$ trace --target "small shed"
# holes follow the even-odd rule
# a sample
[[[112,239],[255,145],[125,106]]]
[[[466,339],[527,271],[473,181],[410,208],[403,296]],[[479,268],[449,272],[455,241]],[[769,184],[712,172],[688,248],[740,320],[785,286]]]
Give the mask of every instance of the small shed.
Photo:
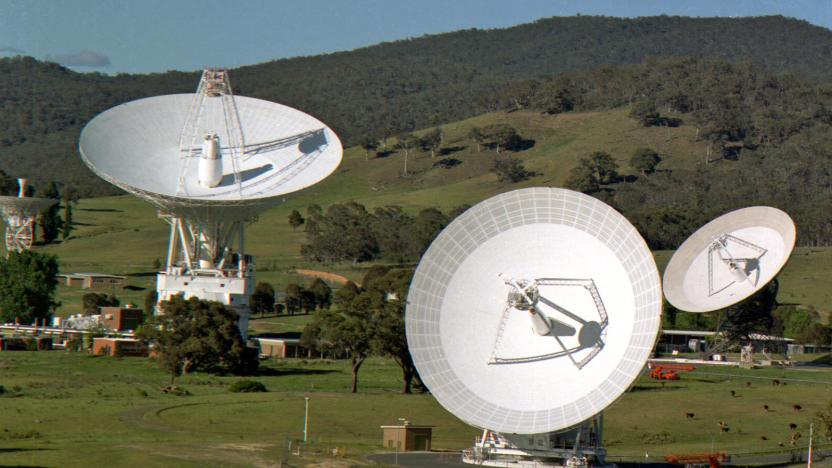
[[[148,357],[148,347],[143,341],[130,338],[111,338],[97,337],[93,339],[93,354],[98,355],[121,356],[127,356]]]
[[[383,433],[383,444],[385,448],[397,451],[426,451],[431,450],[432,430],[434,426],[418,425],[411,424],[406,420],[403,425],[387,426],[381,426]]]
[[[107,329],[113,331],[117,331],[136,330],[143,322],[143,312],[141,309],[129,307],[100,307],[101,317],[101,324]]]
[[[289,358],[312,358],[319,357],[320,354],[310,349],[300,346],[301,332],[283,332],[281,333],[267,333],[259,336],[253,339],[261,357],[278,359]]]

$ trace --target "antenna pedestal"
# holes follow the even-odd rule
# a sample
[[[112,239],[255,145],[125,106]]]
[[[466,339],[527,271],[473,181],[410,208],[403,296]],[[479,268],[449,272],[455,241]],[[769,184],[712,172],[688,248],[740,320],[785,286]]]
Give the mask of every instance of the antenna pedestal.
[[[599,415],[575,427],[564,431],[535,434],[503,434],[485,429],[482,436],[477,439],[473,447],[463,451],[462,462],[469,464],[485,466],[542,467],[599,467],[608,466],[605,461],[606,450],[602,445],[603,416]]]
[[[192,219],[164,214],[160,214],[161,218],[168,222],[171,228],[166,270],[157,274],[157,293],[159,302],[168,300],[173,296],[180,294],[186,298],[195,297],[205,300],[216,301],[233,308],[239,316],[238,327],[244,339],[247,338],[248,321],[250,313],[249,298],[253,293],[255,282],[255,265],[252,257],[244,254],[244,227],[242,221],[224,222],[220,220],[200,219]]]

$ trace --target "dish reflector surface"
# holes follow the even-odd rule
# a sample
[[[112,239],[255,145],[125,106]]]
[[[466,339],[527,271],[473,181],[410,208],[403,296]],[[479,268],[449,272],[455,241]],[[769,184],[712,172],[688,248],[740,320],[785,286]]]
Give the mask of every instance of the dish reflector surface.
[[[36,215],[39,211],[44,210],[57,203],[56,199],[9,196],[0,196],[0,209],[5,213],[25,215]]]
[[[409,290],[406,323],[408,345],[420,375],[438,401],[447,409],[471,425],[504,433],[540,433],[565,429],[595,416],[625,391],[641,371],[654,344],[660,323],[661,297],[659,278],[652,255],[634,227],[620,214],[594,198],[564,189],[533,188],[513,191],[483,201],[461,215],[442,231],[422,258]],[[530,308],[549,320],[549,334],[540,334],[531,318]]]
[[[786,213],[776,208],[759,206],[736,210],[723,215],[704,225],[686,240],[673,255],[664,272],[663,281],[665,297],[675,308],[690,312],[708,312],[728,307],[745,299],[761,289],[775,277],[785,264],[793,249],[796,238],[795,224]]]
[[[342,155],[341,143],[335,133],[320,121],[300,111],[280,104],[242,96],[234,96],[246,142],[242,157],[233,158],[226,154],[222,161],[223,180],[215,187],[206,187],[198,182],[199,148],[193,148],[191,155],[181,154],[179,148],[180,137],[194,99],[194,93],[151,97],[126,103],[102,112],[86,126],[81,134],[79,148],[84,161],[102,178],[130,192],[151,200],[164,208],[174,209],[178,206],[209,205],[245,205],[268,204],[270,199],[308,187],[327,177],[339,165]],[[220,98],[205,98],[198,134],[217,133],[221,138],[227,134],[227,121]],[[235,163],[242,183],[235,183]],[[220,140],[220,146],[227,153],[227,142]]]

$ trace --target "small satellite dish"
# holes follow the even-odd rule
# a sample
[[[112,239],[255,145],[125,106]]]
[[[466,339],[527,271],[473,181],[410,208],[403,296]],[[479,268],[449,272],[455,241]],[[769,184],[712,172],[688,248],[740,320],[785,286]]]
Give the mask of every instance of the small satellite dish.
[[[690,312],[709,312],[730,306],[745,299],[761,289],[773,279],[786,263],[793,249],[796,237],[795,225],[786,213],[776,208],[760,206],[736,210],[720,216],[699,229],[684,242],[674,254],[665,270],[663,278],[664,292],[667,299],[675,308]]]
[[[626,390],[641,371],[656,340],[661,314],[660,279],[651,253],[634,227],[621,214],[594,198],[568,190],[552,188],[528,188],[505,193],[483,201],[459,216],[437,237],[419,263],[409,290],[405,329],[411,354],[422,378],[438,401],[453,414],[471,425],[504,433],[530,434],[568,429],[598,414]]]
[[[57,203],[56,199],[26,197],[26,179],[19,178],[19,196],[0,196],[0,214],[5,225],[5,243],[7,255],[11,251],[21,252],[31,249],[34,239],[34,224],[39,213]]]

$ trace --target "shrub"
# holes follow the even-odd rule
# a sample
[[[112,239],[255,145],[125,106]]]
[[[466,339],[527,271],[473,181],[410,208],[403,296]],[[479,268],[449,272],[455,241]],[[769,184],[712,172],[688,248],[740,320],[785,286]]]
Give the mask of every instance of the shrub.
[[[246,380],[239,380],[230,385],[229,391],[236,393],[265,392],[268,391],[264,385],[260,381]]]

